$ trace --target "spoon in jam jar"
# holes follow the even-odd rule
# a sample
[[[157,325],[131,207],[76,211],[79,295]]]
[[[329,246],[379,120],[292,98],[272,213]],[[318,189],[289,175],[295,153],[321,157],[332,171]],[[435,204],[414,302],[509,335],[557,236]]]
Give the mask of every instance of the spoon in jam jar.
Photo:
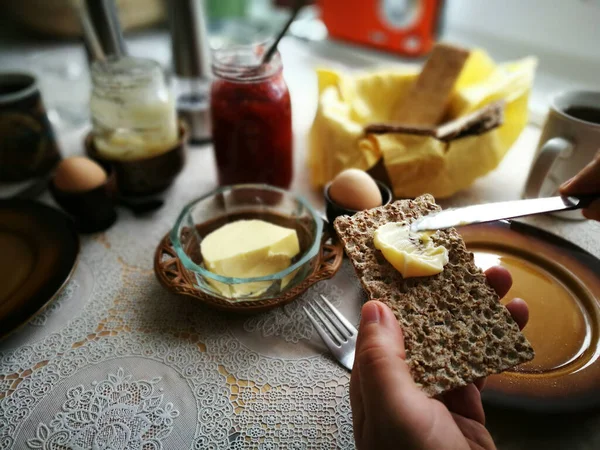
[[[292,13],[288,20],[278,34],[274,41],[269,48],[264,54],[260,62],[257,66],[251,68],[244,72],[246,76],[251,75],[260,70],[264,65],[268,64],[273,56],[277,50],[278,45],[281,40],[285,35],[297,16],[302,7],[304,6],[305,0],[296,0]]]
[[[270,61],[274,54],[280,41],[284,37],[292,23],[293,23],[299,12],[304,5],[305,1],[303,0],[296,0],[295,5],[293,9],[290,17],[270,47],[265,53],[262,58],[261,65],[265,65]]]

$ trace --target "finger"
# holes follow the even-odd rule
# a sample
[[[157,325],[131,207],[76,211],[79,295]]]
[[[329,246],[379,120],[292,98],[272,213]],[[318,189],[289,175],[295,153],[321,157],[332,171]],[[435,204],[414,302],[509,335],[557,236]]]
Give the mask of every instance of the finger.
[[[529,318],[529,311],[527,303],[523,299],[515,298],[509,302],[506,306],[510,313],[513,318],[518,325],[521,330],[525,327],[528,322]]]
[[[476,380],[475,380],[473,384],[475,385],[480,392],[484,390],[487,380],[487,378],[480,378]]]
[[[588,219],[600,221],[600,200],[594,200],[589,207],[583,210],[583,215]],[[600,186],[596,189],[600,190]]]
[[[475,420],[485,426],[485,414],[482,404],[480,392],[474,384],[469,384],[469,385],[449,391],[442,396],[444,403],[448,409],[450,411],[469,419]]]
[[[507,294],[510,289],[512,285],[512,278],[510,272],[506,269],[502,267],[498,266],[494,266],[485,271],[488,282],[492,288],[496,291],[500,298],[502,298]]]
[[[382,303],[375,301],[369,301],[362,307],[362,315],[356,347],[355,368],[358,364],[361,396],[365,417],[383,417],[390,414],[394,417],[413,403],[408,399],[416,394],[424,396],[415,384],[405,361],[405,353],[403,333],[395,317],[390,309]]]
[[[454,413],[453,416],[455,422],[461,431],[463,435],[467,440],[469,444],[469,448],[476,449],[496,449],[494,441],[489,433],[482,424],[466,418]]]
[[[600,150],[599,150],[592,161],[575,176],[560,186],[559,191],[562,195],[577,194],[585,194],[598,192],[600,187],[599,185],[600,173]]]

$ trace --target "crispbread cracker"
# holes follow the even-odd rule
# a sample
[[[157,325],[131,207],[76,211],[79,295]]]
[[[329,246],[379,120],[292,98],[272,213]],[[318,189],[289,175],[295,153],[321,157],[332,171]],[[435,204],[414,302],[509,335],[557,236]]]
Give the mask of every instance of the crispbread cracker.
[[[502,125],[503,119],[503,112],[505,104],[504,100],[502,100],[489,104],[471,113],[435,127],[428,127],[409,125],[396,125],[383,123],[379,124],[370,124],[365,127],[365,133],[380,134],[393,133],[431,136],[439,140],[448,141],[465,137],[482,134]]]
[[[462,239],[454,229],[439,231],[432,237],[435,243],[448,248],[449,262],[441,273],[433,276],[404,279],[373,245],[373,233],[380,226],[389,222],[411,222],[421,216],[440,209],[429,194],[413,200],[403,200],[384,206],[358,213],[351,217],[345,216],[336,218],[334,226],[369,298],[382,301],[392,309],[404,332],[407,361],[415,381],[428,395],[433,396],[470,383],[479,378],[498,373],[534,358],[533,349],[488,283],[482,271],[475,266],[472,253],[468,252]]]
[[[408,92],[402,99],[393,115],[394,121],[406,125],[433,126],[438,125],[444,116],[455,84],[469,56],[469,51],[464,49],[446,44],[436,44],[417,79],[413,84]]]

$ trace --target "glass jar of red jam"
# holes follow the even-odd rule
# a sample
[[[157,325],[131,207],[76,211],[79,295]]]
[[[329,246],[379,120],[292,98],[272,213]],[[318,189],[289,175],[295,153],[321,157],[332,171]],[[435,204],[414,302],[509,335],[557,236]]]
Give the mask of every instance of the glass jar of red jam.
[[[264,65],[259,64],[264,47],[255,45],[237,47],[215,51],[213,57],[213,71],[215,78],[211,90],[211,108],[212,136],[220,185],[230,185],[244,183],[264,183],[288,189],[293,176],[292,125],[290,95],[282,74],[282,62],[279,54],[275,53],[270,62]]]

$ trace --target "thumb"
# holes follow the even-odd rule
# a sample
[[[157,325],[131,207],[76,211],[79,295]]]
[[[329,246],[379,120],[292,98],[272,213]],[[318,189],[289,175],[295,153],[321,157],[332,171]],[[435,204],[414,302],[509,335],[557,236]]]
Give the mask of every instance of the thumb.
[[[394,416],[405,407],[409,407],[408,397],[415,395],[423,395],[414,382],[408,366],[405,361],[406,356],[405,351],[403,333],[392,311],[383,303],[376,301],[369,301],[363,307],[356,349],[355,362],[358,366],[360,377],[360,390],[366,417],[379,417],[383,414],[394,413]]]
[[[594,200],[588,208],[583,211],[583,215],[588,219],[599,221],[600,221],[600,200]]]
[[[569,180],[561,185],[559,190],[562,195],[577,194],[586,194],[597,193],[600,189],[600,151],[599,149],[593,160],[582,169],[579,173]]]

